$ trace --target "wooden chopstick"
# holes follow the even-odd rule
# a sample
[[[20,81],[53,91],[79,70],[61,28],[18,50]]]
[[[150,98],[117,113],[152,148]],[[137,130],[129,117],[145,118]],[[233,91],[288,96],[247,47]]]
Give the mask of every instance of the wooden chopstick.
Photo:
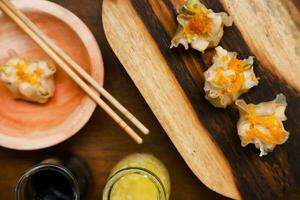
[[[72,59],[59,47],[44,33],[29,19],[8,0],[2,0],[5,5],[11,9],[14,13],[16,15],[34,32],[50,47],[62,58],[89,83],[102,95],[113,105],[125,116],[143,133],[148,135],[149,131],[136,117],[135,117],[121,104],[109,93],[101,86],[81,67]]]
[[[40,46],[58,65],[77,83],[95,102],[113,119],[118,123],[121,128],[125,130],[127,134],[133,138],[140,145],[143,141],[141,137],[130,127],[100,98],[82,79],[57,55],[41,38],[26,25],[27,24],[20,19],[19,19],[17,15],[1,0],[0,3],[0,7],[12,20]]]

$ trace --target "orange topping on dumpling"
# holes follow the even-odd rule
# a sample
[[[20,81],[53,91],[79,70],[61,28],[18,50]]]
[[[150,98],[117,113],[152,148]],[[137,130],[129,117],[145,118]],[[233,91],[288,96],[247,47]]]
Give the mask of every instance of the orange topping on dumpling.
[[[244,72],[243,66],[245,65],[245,61],[234,58],[236,57],[232,58],[228,64],[228,69],[234,71],[234,74],[228,75],[224,75],[223,71],[225,70],[224,67],[220,67],[216,69],[214,73],[215,73],[216,76],[214,80],[212,81],[216,84],[222,86],[229,85],[227,88],[222,91],[222,94],[232,94],[238,92],[244,83],[245,79],[243,72]]]
[[[37,68],[35,72],[32,74],[31,74],[27,72],[28,66],[27,60],[26,62],[25,60],[20,62],[15,66],[16,68],[16,74],[20,81],[27,82],[31,84],[36,84],[40,85],[39,80],[43,73],[43,70],[41,68]]]
[[[257,116],[255,110],[255,105],[251,104],[249,104],[247,108],[248,110],[248,119],[250,124],[250,128],[246,135],[242,140],[243,145],[247,145],[252,139],[257,138],[258,138],[267,143],[274,144],[279,144],[283,143],[286,137],[287,135],[288,137],[288,132],[283,129],[282,123],[280,118],[274,114],[267,116]],[[266,133],[266,131],[262,131],[255,127],[255,125],[260,125],[268,130]]]
[[[199,15],[195,15],[191,20],[189,20],[185,28],[185,34],[187,38],[199,35],[206,36],[210,35],[212,29],[211,24],[211,20],[208,18],[206,14],[197,14]]]

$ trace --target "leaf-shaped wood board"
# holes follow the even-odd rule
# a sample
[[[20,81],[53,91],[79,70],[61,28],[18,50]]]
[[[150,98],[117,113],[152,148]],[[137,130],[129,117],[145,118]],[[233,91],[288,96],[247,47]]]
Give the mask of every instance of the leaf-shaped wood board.
[[[131,77],[174,144],[191,169],[203,183],[213,190],[231,198],[240,199],[278,199],[300,189],[300,122],[300,77],[300,32],[299,1],[293,0],[264,1],[258,0],[209,0],[202,2],[208,7],[216,11],[227,11],[234,19],[234,26],[226,29],[221,44],[226,49],[238,52],[243,55],[254,55],[256,59],[255,72],[261,78],[260,85],[241,97],[247,101],[255,103],[271,100],[279,93],[283,93],[287,96],[288,106],[286,113],[289,120],[284,124],[291,133],[288,142],[275,148],[274,152],[262,158],[258,157],[258,150],[251,145],[241,148],[236,129],[236,124],[238,117],[237,111],[232,107],[225,110],[213,108],[204,98],[203,85],[203,71],[209,67],[210,53],[202,54],[193,50],[185,51],[181,48],[175,49],[170,49],[170,40],[176,29],[176,7],[185,1],[181,0],[104,0],[102,13],[105,32],[110,45]]]

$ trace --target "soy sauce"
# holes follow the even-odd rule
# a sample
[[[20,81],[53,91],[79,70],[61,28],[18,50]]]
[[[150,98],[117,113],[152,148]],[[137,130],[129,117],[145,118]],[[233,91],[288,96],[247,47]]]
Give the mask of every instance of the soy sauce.
[[[86,195],[91,181],[91,175],[87,163],[82,160],[78,157],[76,155],[65,152],[58,152],[45,156],[31,168],[21,177],[17,183],[15,191],[15,200],[82,200],[86,199]]]
[[[74,200],[75,198],[71,183],[70,181],[65,174],[57,169],[45,169],[43,170],[38,172],[31,177],[29,183],[28,181],[27,190],[27,197],[28,199],[37,200]]]

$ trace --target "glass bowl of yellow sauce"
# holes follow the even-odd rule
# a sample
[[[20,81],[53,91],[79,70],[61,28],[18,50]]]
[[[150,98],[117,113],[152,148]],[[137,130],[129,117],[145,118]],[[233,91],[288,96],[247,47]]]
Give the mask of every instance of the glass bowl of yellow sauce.
[[[113,168],[107,183],[104,189],[103,196],[103,200],[168,200],[170,196],[170,189],[171,187],[169,174],[166,168],[162,162],[155,157],[151,155],[147,154],[133,154],[128,156],[123,159]]]

